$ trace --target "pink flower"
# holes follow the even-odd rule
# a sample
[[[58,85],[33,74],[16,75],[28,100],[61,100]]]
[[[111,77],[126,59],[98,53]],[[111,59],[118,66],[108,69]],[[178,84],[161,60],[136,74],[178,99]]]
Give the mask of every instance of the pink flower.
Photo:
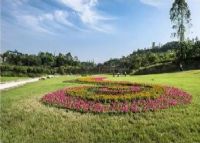
[[[178,105],[187,104],[191,103],[192,96],[185,92],[177,88],[171,87],[165,87],[165,91],[164,91],[163,95],[160,96],[154,99],[150,98],[146,99],[140,99],[128,102],[117,102],[105,103],[94,101],[89,101],[83,98],[71,96],[67,94],[65,90],[59,90],[55,92],[44,95],[41,100],[44,103],[57,106],[82,112],[93,112],[97,113],[114,112],[122,112],[124,113],[131,112],[152,111],[169,108],[169,107]],[[141,90],[140,89],[140,87],[134,86],[131,88],[135,91]],[[100,89],[104,91],[109,91],[109,89],[105,87],[106,88]],[[80,87],[76,87],[72,89],[80,90]],[[115,92],[117,91],[113,91],[113,93]]]
[[[132,92],[139,92],[141,90],[140,86],[132,86],[131,89]]]

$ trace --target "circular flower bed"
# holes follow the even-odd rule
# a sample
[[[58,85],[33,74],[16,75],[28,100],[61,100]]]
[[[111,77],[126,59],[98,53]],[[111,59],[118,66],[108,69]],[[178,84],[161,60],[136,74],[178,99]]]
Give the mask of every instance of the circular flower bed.
[[[114,102],[124,102],[129,101],[129,102],[134,100],[139,99],[155,98],[163,94],[164,90],[164,88],[160,86],[154,86],[138,84],[137,85],[133,84],[129,86],[116,85],[118,86],[113,85],[107,86],[97,85],[99,86],[86,86],[70,88],[66,89],[66,95],[69,95],[73,97],[78,97],[87,100],[95,101],[103,103]]]
[[[108,113],[115,113],[122,112],[120,113],[132,112],[136,112],[153,111],[168,108],[172,106],[187,104],[191,102],[191,95],[177,88],[172,87],[168,87],[157,85],[139,84],[127,82],[121,82],[105,81],[104,78],[99,77],[91,78],[86,78],[78,79],[77,82],[88,83],[96,83],[92,86],[86,86],[74,87],[68,88],[51,93],[47,94],[42,98],[42,102],[51,105],[83,112]]]

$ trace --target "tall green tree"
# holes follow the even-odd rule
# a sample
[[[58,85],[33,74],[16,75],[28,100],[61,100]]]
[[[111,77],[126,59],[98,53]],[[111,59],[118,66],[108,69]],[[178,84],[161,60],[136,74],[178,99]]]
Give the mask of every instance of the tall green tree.
[[[190,27],[191,23],[190,25],[191,19],[191,13],[189,9],[189,7],[186,1],[187,0],[174,0],[173,5],[172,3],[172,8],[170,10],[170,19],[173,24],[172,28],[175,29],[175,33],[173,33],[174,36],[179,38],[180,42],[184,41],[185,37],[186,27],[188,24]]]

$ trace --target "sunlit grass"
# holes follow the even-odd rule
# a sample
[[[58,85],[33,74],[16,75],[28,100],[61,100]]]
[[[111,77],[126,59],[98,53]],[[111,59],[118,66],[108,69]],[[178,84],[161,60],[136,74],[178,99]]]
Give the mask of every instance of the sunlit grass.
[[[0,76],[0,82],[6,82],[15,81],[19,80],[28,79],[28,77],[4,77]]]
[[[181,143],[200,142],[200,70],[179,73],[161,74],[139,76],[115,77],[104,75],[110,80],[125,80],[135,82],[156,83],[175,86],[181,88],[193,95],[192,103],[189,105],[171,108],[155,112],[137,113],[119,115],[101,114],[97,115],[89,113],[82,114],[80,113],[52,107],[44,105],[40,101],[41,97],[46,93],[68,86],[72,86],[77,85],[74,83],[62,82],[68,80],[75,79],[75,76],[64,76],[28,84],[27,85],[6,91],[1,92],[1,139],[3,143],[10,142],[28,143],[55,142],[120,142],[124,143],[131,142],[152,142],[165,143],[172,142]]]

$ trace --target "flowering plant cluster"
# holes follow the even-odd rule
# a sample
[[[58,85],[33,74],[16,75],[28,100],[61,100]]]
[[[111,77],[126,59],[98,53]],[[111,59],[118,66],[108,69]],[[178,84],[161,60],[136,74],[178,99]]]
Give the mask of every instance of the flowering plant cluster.
[[[74,97],[78,97],[83,99],[101,102],[105,103],[110,102],[115,102],[130,101],[138,99],[155,98],[163,94],[164,90],[163,87],[157,85],[147,86],[142,84],[135,86],[135,84],[133,84],[129,86],[116,85],[104,86],[99,85],[97,86],[90,86],[74,87],[66,89],[66,94]]]
[[[82,112],[107,113],[117,113],[138,112],[153,111],[161,109],[165,109],[173,106],[187,104],[191,102],[192,97],[187,93],[177,88],[173,87],[168,87],[157,85],[138,84],[126,82],[116,82],[104,81],[103,78],[99,78],[95,79],[84,79],[87,83],[96,82],[98,83],[93,86],[84,86],[67,88],[62,90],[56,91],[52,93],[47,94],[40,100],[46,104],[68,109],[74,110]]]
[[[130,102],[118,102],[104,103],[96,101],[92,101],[88,100],[78,97],[71,96],[67,94],[67,96],[65,90],[60,90],[46,95],[42,98],[42,102],[46,103],[47,104],[56,106],[68,109],[70,109],[82,112],[106,113],[120,113],[135,112],[156,111],[154,110],[164,109],[168,108],[172,106],[187,104],[191,102],[191,95],[179,89],[172,87],[165,87],[164,94],[154,99],[149,98],[147,99],[142,99],[134,100]]]
[[[110,85],[108,86],[113,85],[118,85],[129,86],[134,84],[132,83],[133,82],[121,81],[114,81],[106,80],[105,81],[106,77],[97,77],[93,76],[95,77],[82,77],[75,80],[74,82],[78,83],[89,84],[106,85]],[[135,83],[136,86],[138,84],[136,83]]]
[[[93,76],[95,77],[82,77],[77,79],[76,82],[89,83],[100,83],[105,81],[103,80],[107,78],[105,77],[99,77]]]

